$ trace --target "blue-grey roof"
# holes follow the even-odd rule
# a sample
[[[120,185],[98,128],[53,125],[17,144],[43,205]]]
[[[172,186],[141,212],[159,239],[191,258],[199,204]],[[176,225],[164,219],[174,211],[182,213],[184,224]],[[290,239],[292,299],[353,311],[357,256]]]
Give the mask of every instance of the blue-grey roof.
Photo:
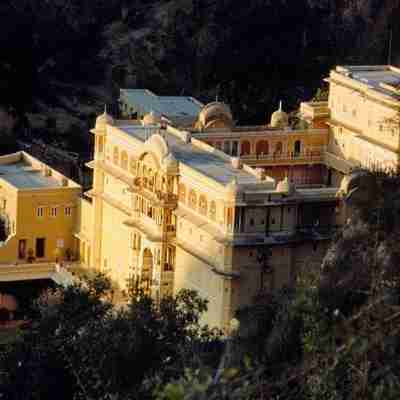
[[[185,143],[173,134],[167,133],[165,137],[171,152],[178,161],[190,167],[224,185],[229,184],[235,176],[238,184],[254,184],[258,182],[257,177],[241,169],[235,169],[229,161],[218,155],[200,148],[190,143]],[[149,138],[151,134],[159,132],[157,128],[154,128],[122,124],[117,127],[129,135],[144,142]]]
[[[396,69],[391,68],[390,66],[383,65],[381,66],[346,66],[337,68],[337,72],[341,73],[357,81],[366,84],[378,92],[391,97],[396,100],[400,100],[400,95],[391,90],[384,88],[381,84],[391,85],[394,88],[400,88],[400,72]]]
[[[120,89],[120,97],[137,112],[142,115],[149,113],[152,111],[159,115],[164,115],[169,118],[196,119],[203,105],[203,104],[194,98],[187,96],[159,96],[146,89]]]
[[[13,163],[0,165],[0,178],[3,179],[15,187],[19,189],[53,188],[61,187],[61,183],[57,180],[51,177],[43,176],[41,172],[35,170],[28,164],[22,161],[20,161]]]

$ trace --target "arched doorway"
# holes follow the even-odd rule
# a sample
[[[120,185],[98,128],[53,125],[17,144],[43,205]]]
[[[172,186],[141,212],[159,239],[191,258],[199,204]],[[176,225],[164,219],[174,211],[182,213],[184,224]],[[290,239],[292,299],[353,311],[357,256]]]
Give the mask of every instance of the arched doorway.
[[[143,253],[143,261],[141,275],[141,287],[144,291],[146,294],[150,294],[151,284],[153,272],[153,256],[151,252],[148,248],[146,248]]]
[[[241,155],[249,155],[250,153],[250,142],[246,140],[241,142]]]
[[[269,146],[267,141],[263,140],[257,142],[256,147],[256,154],[259,155],[267,155],[269,152]]]
[[[302,141],[298,140],[296,142],[295,140],[294,147],[294,153],[295,157],[299,156],[301,152],[301,142]]]

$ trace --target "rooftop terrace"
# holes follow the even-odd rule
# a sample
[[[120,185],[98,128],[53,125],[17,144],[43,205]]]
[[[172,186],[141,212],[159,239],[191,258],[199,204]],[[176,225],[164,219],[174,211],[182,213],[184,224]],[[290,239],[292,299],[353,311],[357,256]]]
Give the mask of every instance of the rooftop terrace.
[[[400,100],[400,69],[389,65],[383,65],[379,66],[341,66],[336,68],[336,72],[364,84],[368,85],[369,88],[389,97],[396,100]]]
[[[264,183],[272,185],[275,182],[270,178],[266,181],[260,181],[254,172],[249,172],[246,168],[242,169],[235,168],[232,164],[231,158],[202,142],[198,143],[194,138],[191,142],[187,143],[177,136],[167,131],[164,136],[171,152],[178,161],[215,180],[220,184],[227,185],[235,178],[238,185],[248,185]],[[152,134],[158,133],[158,127],[151,128],[120,123],[118,128],[130,136],[144,143]]]
[[[39,161],[23,152],[16,153],[0,157],[0,180],[3,180],[7,182],[11,185],[20,190],[40,189],[45,188],[49,189],[70,186],[80,187],[78,185]]]

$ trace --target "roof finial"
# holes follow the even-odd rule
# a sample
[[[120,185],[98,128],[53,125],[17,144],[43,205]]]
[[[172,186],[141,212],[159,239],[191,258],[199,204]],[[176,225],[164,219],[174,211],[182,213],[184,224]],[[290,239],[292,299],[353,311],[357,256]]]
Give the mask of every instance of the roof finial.
[[[106,116],[107,112],[107,103],[105,103],[104,106],[104,113]]]
[[[280,100],[279,105],[279,111],[282,111],[282,100]]]

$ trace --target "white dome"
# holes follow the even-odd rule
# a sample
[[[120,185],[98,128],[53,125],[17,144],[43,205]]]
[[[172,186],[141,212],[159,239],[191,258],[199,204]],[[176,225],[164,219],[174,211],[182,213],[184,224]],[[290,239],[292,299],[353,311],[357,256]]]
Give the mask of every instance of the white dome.
[[[142,124],[145,126],[156,125],[161,123],[161,118],[160,116],[155,114],[154,111],[151,111],[151,112],[143,116]]]
[[[285,128],[289,126],[289,118],[287,113],[282,110],[282,104],[280,101],[280,106],[278,110],[273,113],[271,117],[271,124],[270,122],[271,127],[276,128]]]
[[[294,186],[289,181],[287,177],[286,176],[283,180],[279,181],[276,187],[276,191],[280,193],[287,194],[292,194],[295,190]]]
[[[199,114],[198,119],[198,123],[197,123],[200,128],[206,128],[210,126],[213,122],[218,121],[223,121],[225,125],[233,126],[233,118],[232,113],[230,108],[227,104],[220,102],[216,101],[208,104],[203,107]]]
[[[95,129],[98,130],[105,131],[108,124],[109,125],[114,125],[114,120],[112,116],[108,114],[106,110],[105,109],[104,113],[97,117],[96,122]]]

